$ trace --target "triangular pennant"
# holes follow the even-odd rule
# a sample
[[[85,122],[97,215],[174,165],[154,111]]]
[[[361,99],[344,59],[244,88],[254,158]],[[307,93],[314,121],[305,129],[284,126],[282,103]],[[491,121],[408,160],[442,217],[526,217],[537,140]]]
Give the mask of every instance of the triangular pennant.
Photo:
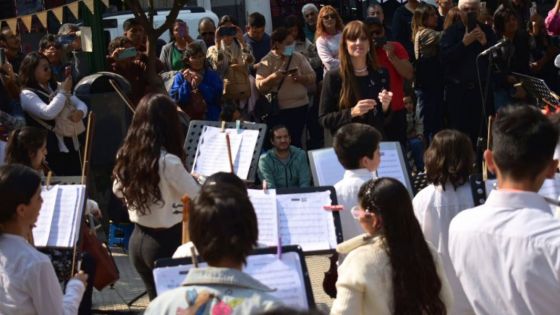
[[[51,10],[51,11],[59,22],[60,24],[64,23],[63,18],[63,7],[58,7]]]
[[[47,28],[47,11],[43,11],[36,14],[36,15],[38,19],[43,27]]]
[[[67,6],[76,19],[79,19],[79,2],[77,1],[67,5]]]
[[[6,20],[6,22],[8,25],[13,34],[17,34],[17,25],[18,21],[17,18],[14,18]]]
[[[94,2],[94,0],[84,0],[83,2],[87,7],[92,14],[95,15]]]
[[[109,0],[102,0],[102,2],[105,6],[106,7],[108,8],[109,6]]]
[[[32,23],[32,19],[33,15],[24,15],[26,16],[21,16],[21,19],[28,32],[31,31]]]

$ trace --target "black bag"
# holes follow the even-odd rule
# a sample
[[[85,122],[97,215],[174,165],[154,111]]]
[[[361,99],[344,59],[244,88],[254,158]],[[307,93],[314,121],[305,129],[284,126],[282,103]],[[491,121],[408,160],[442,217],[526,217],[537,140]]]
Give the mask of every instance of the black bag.
[[[257,120],[261,122],[265,122],[272,116],[276,115],[280,111],[279,107],[278,96],[278,92],[281,88],[285,78],[285,76],[280,82],[276,90],[277,91],[271,91],[263,97],[261,96],[257,102],[254,110],[255,114]],[[285,70],[287,71],[292,60],[292,56],[290,56],[287,64]]]

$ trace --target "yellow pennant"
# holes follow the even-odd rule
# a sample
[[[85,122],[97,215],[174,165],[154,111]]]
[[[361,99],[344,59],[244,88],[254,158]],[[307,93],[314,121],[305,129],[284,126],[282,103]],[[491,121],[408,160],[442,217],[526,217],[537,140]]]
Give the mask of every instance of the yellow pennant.
[[[31,31],[32,21],[32,19],[33,15],[24,15],[26,16],[22,16],[21,19],[23,23],[27,29],[27,31]]]
[[[42,26],[46,28],[47,26],[47,11],[44,11],[37,13],[37,15],[36,15]]]
[[[84,4],[85,4],[92,14],[95,14],[94,4],[94,0],[83,0]]]
[[[8,26],[14,35],[15,34],[17,33],[17,25],[18,21],[17,18],[14,18],[6,20],[6,22],[8,25]]]
[[[77,1],[67,5],[67,6],[76,19],[79,19],[79,2]]]
[[[55,16],[56,18],[61,24],[64,23],[63,20],[63,7],[58,7],[51,10]]]

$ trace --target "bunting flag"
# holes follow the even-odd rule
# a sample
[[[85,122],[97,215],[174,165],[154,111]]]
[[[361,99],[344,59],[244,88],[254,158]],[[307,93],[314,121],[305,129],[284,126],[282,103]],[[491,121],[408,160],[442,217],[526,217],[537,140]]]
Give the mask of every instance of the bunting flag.
[[[73,2],[67,6],[76,19],[79,19],[79,2]]]
[[[14,18],[6,20],[6,22],[8,25],[8,26],[12,32],[12,33],[16,34],[17,32],[17,25],[18,21],[17,18]]]
[[[91,13],[95,15],[95,0],[78,0],[68,4],[32,14],[20,16],[13,18],[0,21],[0,22],[6,22],[8,26],[13,32],[17,32],[18,18],[22,21],[29,32],[32,26],[33,16],[36,15],[40,23],[45,27],[47,27],[47,22],[48,12],[50,11],[62,25],[63,21],[64,7],[67,7],[75,18],[79,20],[79,3],[83,2]],[[106,7],[109,7],[109,0],[100,0]]]
[[[42,25],[43,27],[47,27],[47,11],[43,11],[36,14],[36,15],[38,19]]]
[[[21,19],[23,23],[27,30],[28,31],[30,31],[32,26],[32,19],[33,15],[24,15],[26,16],[22,16]]]
[[[84,0],[83,2],[87,7],[92,14],[95,14],[94,0]]]
[[[61,6],[53,9],[51,11],[59,22],[60,24],[64,23],[63,18],[63,8],[65,8]]]

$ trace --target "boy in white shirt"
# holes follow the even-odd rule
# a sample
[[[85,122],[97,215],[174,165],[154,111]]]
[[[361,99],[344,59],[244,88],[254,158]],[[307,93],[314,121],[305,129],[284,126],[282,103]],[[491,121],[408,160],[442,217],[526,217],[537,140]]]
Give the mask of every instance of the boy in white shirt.
[[[375,172],[379,166],[380,162],[380,156],[379,143],[381,139],[381,134],[373,127],[369,125],[358,123],[351,123],[340,128],[336,133],[333,140],[333,144],[334,150],[340,163],[345,169],[344,178],[334,185],[336,191],[338,204],[343,206],[344,210],[340,212],[343,237],[345,241],[363,233],[358,221],[353,218],[350,209],[358,204],[357,196],[360,188],[365,182],[376,177]]]
[[[463,211],[454,217],[449,228],[449,254],[457,275],[475,314],[557,314],[560,309],[560,221],[554,218],[547,202],[543,196],[537,194],[545,179],[554,176],[558,162],[552,158],[558,138],[558,130],[542,113],[532,106],[505,107],[498,114],[492,130],[493,142],[492,150],[485,150],[484,157],[490,170],[497,175],[498,190],[491,191],[484,205]]]

